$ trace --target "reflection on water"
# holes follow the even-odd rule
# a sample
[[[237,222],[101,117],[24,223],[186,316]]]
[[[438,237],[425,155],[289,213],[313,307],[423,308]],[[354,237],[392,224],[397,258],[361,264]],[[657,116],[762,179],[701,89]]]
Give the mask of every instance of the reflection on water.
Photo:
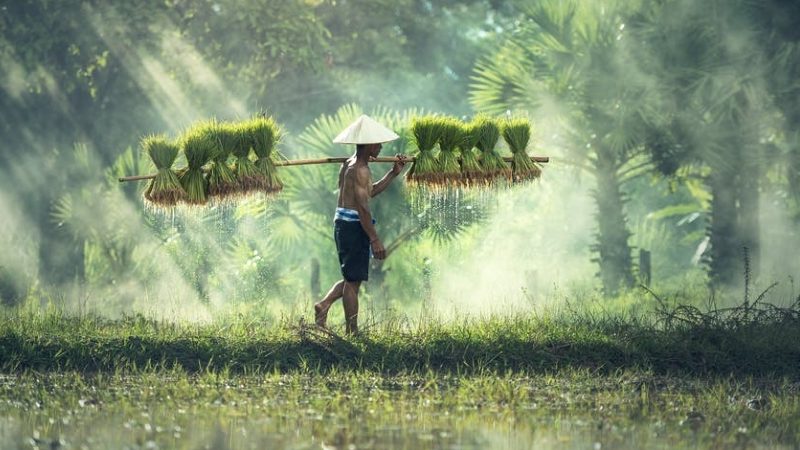
[[[366,378],[350,381],[340,376],[339,382],[296,376],[208,380],[184,378],[176,381],[156,376],[110,380],[100,380],[77,376],[7,377],[3,379],[0,412],[0,448],[159,449],[253,449],[276,448],[301,449],[505,449],[549,448],[578,449],[700,448],[736,446],[743,448],[792,448],[792,442],[776,442],[762,422],[760,434],[747,429],[747,423],[728,422],[729,417],[707,417],[693,409],[685,412],[683,400],[697,395],[693,392],[669,392],[645,397],[621,383],[587,389],[529,379],[487,378],[450,383]],[[734,404],[731,414],[742,412]]]
[[[63,419],[13,415],[6,415],[0,419],[0,440],[3,448],[113,448],[248,449],[278,448],[297,449],[475,449],[574,448],[579,449],[622,448],[668,448],[671,442],[652,433],[653,427],[645,425],[623,432],[605,430],[583,421],[568,422],[564,418],[555,423],[519,422],[511,417],[504,423],[492,419],[482,420],[478,417],[453,417],[448,420],[434,420],[420,416],[416,427],[412,418],[401,425],[389,425],[382,420],[355,415],[345,421],[323,416],[287,420],[267,415],[260,417],[235,417],[204,414],[200,416],[187,415],[176,420],[155,414],[134,418],[118,415]]]

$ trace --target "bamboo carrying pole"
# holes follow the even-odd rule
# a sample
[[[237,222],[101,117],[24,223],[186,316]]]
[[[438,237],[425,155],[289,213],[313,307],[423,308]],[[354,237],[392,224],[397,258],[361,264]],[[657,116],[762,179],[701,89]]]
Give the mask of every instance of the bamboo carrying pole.
[[[308,165],[334,163],[343,163],[351,157],[326,157],[328,158],[302,159],[278,161],[273,164],[276,166],[289,166]],[[118,178],[118,182],[136,181],[153,179],[157,175],[154,174],[150,175],[139,175],[123,177]],[[385,163],[393,163],[399,160],[397,157],[378,157],[370,160],[370,162]],[[532,156],[531,160],[538,163],[548,163],[550,157]],[[415,161],[415,157],[406,157],[405,161],[410,163]],[[513,157],[504,157],[505,162],[511,162]]]

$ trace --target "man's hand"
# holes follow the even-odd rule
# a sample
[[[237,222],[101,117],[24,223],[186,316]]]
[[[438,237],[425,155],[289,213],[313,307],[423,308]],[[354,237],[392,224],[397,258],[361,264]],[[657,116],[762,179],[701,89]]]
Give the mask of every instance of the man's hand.
[[[381,260],[386,259],[386,251],[380,239],[376,238],[370,242],[371,247],[373,255],[376,259]]]
[[[406,163],[406,156],[401,154],[397,154],[396,157],[398,159],[394,164],[391,171],[394,176],[395,176],[399,175],[402,171]]]

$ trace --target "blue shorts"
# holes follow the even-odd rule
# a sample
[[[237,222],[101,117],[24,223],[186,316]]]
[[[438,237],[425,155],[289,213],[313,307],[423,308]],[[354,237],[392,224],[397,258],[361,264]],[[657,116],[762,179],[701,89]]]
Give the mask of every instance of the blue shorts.
[[[334,237],[338,254],[342,276],[347,281],[367,281],[370,255],[371,249],[369,238],[359,221],[349,221],[338,219],[334,221]]]

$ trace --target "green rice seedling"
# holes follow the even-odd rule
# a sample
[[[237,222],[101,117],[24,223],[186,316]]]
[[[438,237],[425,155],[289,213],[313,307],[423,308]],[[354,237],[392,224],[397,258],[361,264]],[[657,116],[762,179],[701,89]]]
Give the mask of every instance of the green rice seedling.
[[[213,149],[212,162],[208,176],[208,196],[218,202],[224,200],[236,194],[238,187],[237,179],[232,169],[228,164],[228,160],[235,142],[236,137],[232,129],[228,124],[216,123],[212,126],[209,126],[206,131],[210,134],[215,144]]]
[[[500,136],[500,130],[495,120],[485,115],[479,115],[473,121],[478,129],[479,137],[477,145],[480,151],[480,161],[487,184],[491,184],[501,177],[505,178],[509,177],[511,173],[510,168],[499,153],[495,149]]]
[[[437,160],[440,177],[440,182],[445,185],[454,185],[460,183],[461,175],[461,169],[459,164],[458,147],[463,139],[461,124],[457,119],[450,117],[443,117],[439,119],[441,130],[439,141],[440,151]]]
[[[213,135],[207,129],[214,126],[214,122],[203,122],[192,127],[183,134],[181,141],[182,148],[188,164],[187,168],[179,176],[181,183],[187,194],[187,203],[201,205],[206,203],[208,182],[203,171],[203,166],[209,162],[214,154],[216,145]]]
[[[252,146],[257,158],[255,164],[260,174],[264,177],[265,183],[265,192],[268,194],[277,193],[283,189],[283,185],[278,176],[275,164],[275,159],[278,155],[275,148],[281,137],[281,129],[272,117],[258,116],[247,123],[252,137]]]
[[[407,181],[411,184],[435,184],[439,178],[439,172],[438,163],[434,153],[434,149],[441,134],[441,122],[434,116],[424,116],[413,119],[411,126],[411,132],[413,141],[416,146],[417,150],[414,161],[407,175]]]
[[[530,140],[531,130],[531,126],[529,120],[524,118],[509,118],[502,123],[502,134],[512,153],[512,161],[511,165],[514,182],[522,182],[537,179],[541,174],[541,170],[531,159],[526,153],[526,149]]]
[[[461,140],[459,144],[460,150],[460,159],[461,181],[462,185],[468,187],[485,184],[486,180],[484,176],[483,171],[478,159],[475,148],[480,137],[479,131],[475,124],[465,124],[461,123]]]
[[[253,161],[250,157],[254,139],[253,134],[247,123],[232,124],[232,131],[235,137],[233,144],[232,152],[236,159],[234,171],[236,175],[240,194],[246,194],[255,191],[264,191],[266,184],[266,180]]]
[[[179,201],[186,200],[186,194],[175,172],[171,169],[179,151],[178,145],[163,135],[151,135],[144,138],[141,142],[141,148],[148,153],[158,171],[155,178],[150,180],[144,193],[144,199],[154,205],[160,207],[174,206]]]

